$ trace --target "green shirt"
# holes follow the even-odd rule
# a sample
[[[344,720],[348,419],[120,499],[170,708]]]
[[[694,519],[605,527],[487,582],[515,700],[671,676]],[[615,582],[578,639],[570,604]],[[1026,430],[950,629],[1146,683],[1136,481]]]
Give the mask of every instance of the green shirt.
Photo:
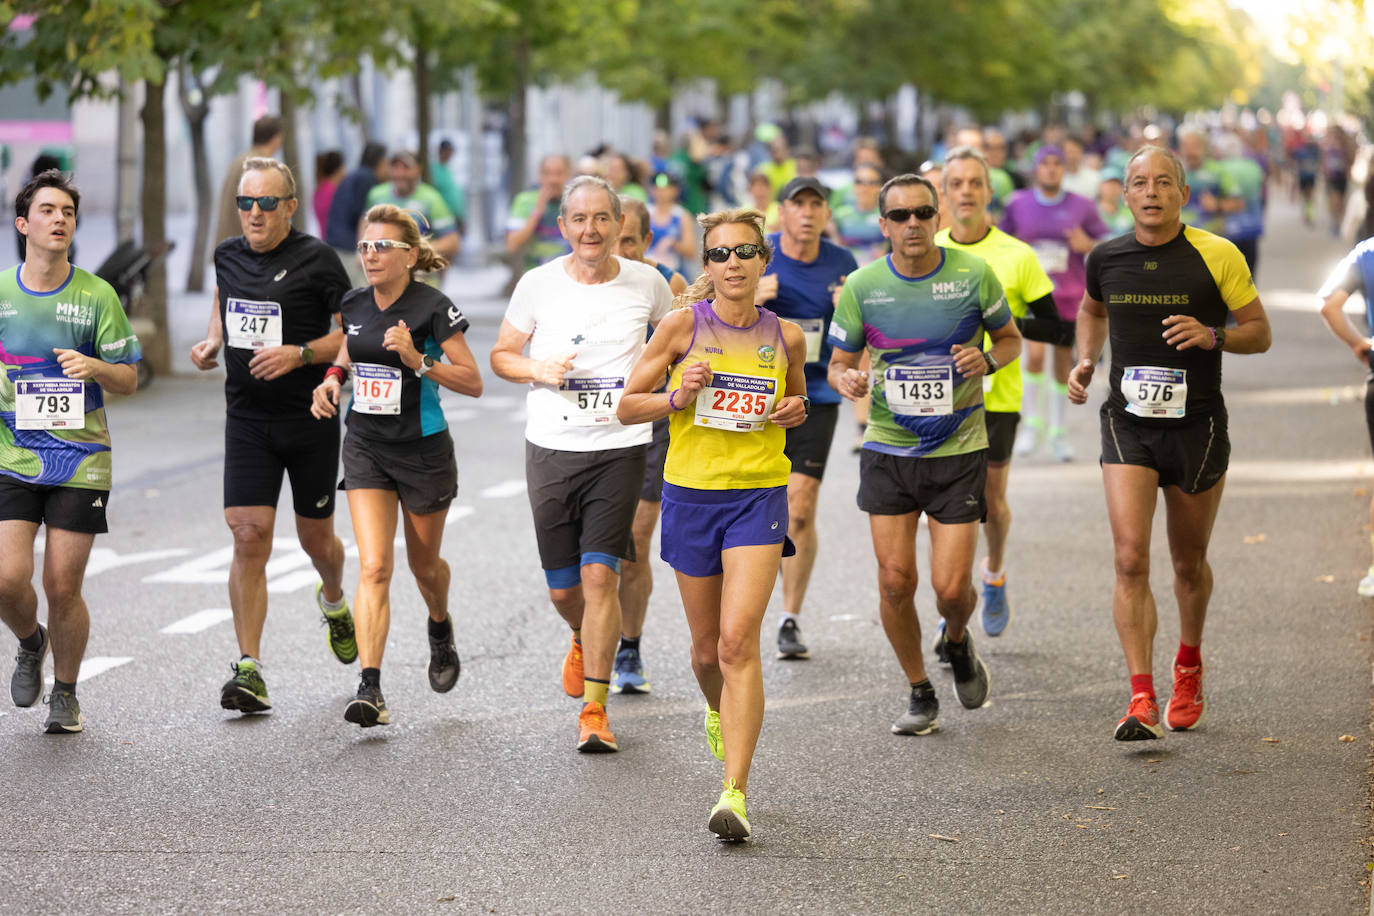
[[[22,287],[17,266],[0,273],[0,418],[0,473],[37,485],[109,490],[111,486],[111,443],[100,384],[66,379],[52,349],[71,349],[113,364],[133,364],[141,359],[140,345],[112,287],[102,279],[73,266],[66,282],[57,290],[38,293]],[[33,399],[43,386],[54,399],[64,396],[84,403],[84,421],[62,428],[19,429],[18,398]]]
[[[429,224],[428,234],[436,238],[457,232],[456,222],[453,213],[438,190],[433,186],[419,181],[411,194],[404,197],[396,195],[393,182],[385,182],[372,188],[368,195],[366,203],[368,208],[380,204],[392,204],[404,210],[413,210],[419,212]]]
[[[854,354],[867,346],[872,366],[873,382],[870,415],[863,447],[890,454],[913,457],[938,457],[968,453],[987,448],[982,384],[979,377],[963,377],[953,367],[952,346],[980,347],[985,330],[997,330],[1013,320],[1003,290],[992,268],[982,259],[959,249],[942,249],[939,267],[922,277],[904,277],[895,270],[890,255],[862,267],[847,278],[831,323],[830,340],[836,348]]]

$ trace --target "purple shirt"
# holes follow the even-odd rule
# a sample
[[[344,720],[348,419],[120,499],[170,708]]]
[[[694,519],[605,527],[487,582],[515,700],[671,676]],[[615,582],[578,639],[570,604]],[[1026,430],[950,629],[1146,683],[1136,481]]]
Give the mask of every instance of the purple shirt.
[[[1045,203],[1034,189],[1022,189],[1011,194],[999,223],[999,228],[1029,244],[1035,252],[1042,267],[1054,283],[1053,298],[1061,318],[1068,321],[1075,320],[1085,291],[1085,254],[1072,251],[1066,238],[1072,228],[1078,227],[1096,241],[1113,234],[1101,218],[1093,201],[1072,192],[1063,192],[1050,203]]]

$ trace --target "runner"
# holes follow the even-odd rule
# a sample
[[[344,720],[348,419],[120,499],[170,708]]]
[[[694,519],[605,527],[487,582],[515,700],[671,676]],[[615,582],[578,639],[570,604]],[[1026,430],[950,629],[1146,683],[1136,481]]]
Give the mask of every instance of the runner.
[[[788,487],[789,536],[797,552],[782,563],[783,609],[777,636],[777,658],[795,660],[810,658],[798,621],[818,549],[816,526],[817,501],[839,415],[840,398],[825,379],[831,351],[828,334],[836,294],[847,276],[858,268],[852,253],[820,237],[830,220],[829,192],[816,178],[800,177],[789,181],[779,195],[782,231],[767,238],[773,256],[758,287],[757,300],[778,316],[795,322],[802,328],[806,342],[804,373],[812,412],[806,424],[787,431],[785,452],[791,466]]]
[[[1084,257],[1099,240],[1112,234],[1102,221],[1092,200],[1062,189],[1063,154],[1058,146],[1047,144],[1040,147],[1034,157],[1034,187],[1013,193],[998,225],[1004,231],[1031,245],[1054,286],[1054,298],[1062,320],[1074,322],[1083,290]],[[1029,455],[1036,449],[1043,429],[1055,459],[1066,463],[1075,457],[1064,427],[1067,376],[1073,361],[1072,342],[1053,346],[1053,389],[1048,388],[1045,373],[1046,345],[1033,341],[1027,344],[1023,369],[1024,391],[1022,410],[1025,421],[1014,447],[1015,455]],[[1042,413],[1042,393],[1048,402],[1048,425]]]
[[[337,326],[340,301],[350,285],[336,253],[319,240],[291,228],[291,218],[297,206],[295,181],[288,167],[274,159],[256,158],[245,161],[237,202],[243,235],[220,243],[215,252],[217,286],[206,338],[191,348],[191,360],[202,372],[217,367],[220,348],[225,347],[226,405],[223,495],[225,520],[235,539],[228,586],[240,657],[232,666],[235,675],[221,688],[221,707],[245,713],[265,712],[272,707],[262,675],[261,637],[268,608],[266,566],[272,552],[277,506],[284,472],[290,479],[298,541],[320,575],[314,598],[327,623],[330,648],[341,663],[350,664],[357,656],[352,620],[342,589],[344,550],[332,527],[340,441],[337,420],[310,417],[311,396],[341,344],[342,330]]]
[[[1347,254],[1318,292],[1322,302],[1321,315],[1327,326],[1335,336],[1348,346],[1361,366],[1367,370],[1374,369],[1374,363],[1370,359],[1372,339],[1359,332],[1343,310],[1351,293],[1360,293],[1364,300],[1367,326],[1374,327],[1374,239],[1365,239]],[[1366,381],[1365,404],[1366,425],[1374,448],[1374,372],[1370,372]],[[1367,574],[1358,584],[1357,593],[1363,597],[1374,597],[1374,561]],[[1374,531],[1374,498],[1371,498],[1370,511],[1371,526]],[[1374,546],[1374,534],[1371,534],[1371,546]]]
[[[507,223],[506,250],[512,254],[524,251],[525,270],[529,270],[567,254],[569,250],[566,240],[561,236],[558,223],[560,197],[571,173],[571,163],[566,155],[549,155],[540,160],[538,188],[521,191],[512,199]]]
[[[644,345],[646,329],[662,320],[672,304],[668,285],[653,267],[614,256],[622,217],[619,198],[604,179],[580,175],[563,190],[559,226],[573,253],[527,273],[516,287],[491,354],[492,370],[508,381],[527,383],[526,476],[541,562],[553,605],[572,630],[572,644],[563,662],[562,682],[565,693],[582,698],[577,749],[589,752],[618,750],[605,710],[620,624],[618,578],[622,559],[635,559],[632,530],[637,498],[645,475],[646,451],[652,432],[649,426],[623,427],[614,413],[627,376]]]
[[[622,560],[619,593],[621,608],[621,635],[614,662],[611,686],[611,693],[650,693],[650,685],[644,672],[640,644],[648,602],[653,586],[650,552],[652,537],[659,518],[663,484],[663,470],[668,444],[668,420],[654,421],[651,441],[646,456],[646,471],[633,522],[634,560]],[[644,257],[653,239],[647,208],[641,201],[621,194],[622,219],[617,252],[622,259],[647,263],[663,275],[674,295],[681,294],[687,287],[686,279],[680,274]]]
[[[671,437],[665,471],[662,558],[674,567],[692,639],[692,668],[707,702],[705,728],[709,750],[724,763],[724,788],[708,819],[708,828],[722,840],[739,841],[751,835],[746,809],[747,782],[765,711],[759,634],[781,559],[791,548],[786,535],[789,467],[783,430],[804,423],[809,407],[803,368],[806,345],[802,330],[756,304],[756,289],[770,256],[758,210],[721,211],[701,218],[704,273],[679,300],[695,303],[669,314],[634,368],[618,412],[623,423],[641,423],[670,417]],[[668,394],[652,393],[668,369],[671,373]]]
[[[95,535],[108,532],[106,515],[111,485],[111,440],[104,407],[104,393],[133,394],[142,350],[111,286],[68,262],[77,221],[80,193],[58,169],[43,171],[23,185],[15,200],[15,228],[26,240],[26,261],[0,274],[0,440],[0,617],[20,642],[10,686],[15,707],[32,707],[42,695],[44,659],[51,649],[54,679],[44,729],[49,735],[81,732],[84,725],[75,690],[90,628],[89,612],[82,593],[83,578]],[[32,585],[35,541],[40,523],[46,526],[42,578],[49,614],[46,628],[38,619],[38,597]]]
[[[944,191],[953,222],[934,237],[939,246],[968,252],[983,259],[991,267],[1004,292],[1011,313],[1024,337],[1054,344],[1071,344],[1074,325],[1061,321],[1053,299],[1053,286],[1030,246],[993,226],[988,208],[993,193],[983,156],[969,147],[956,147],[948,152],[943,171]],[[982,626],[987,636],[998,637],[1010,622],[1013,608],[1006,592],[1005,552],[1012,516],[1006,493],[1013,445],[1020,416],[1022,384],[1018,358],[988,378],[984,386],[985,421],[988,443],[986,480],[983,493],[987,509],[983,529],[988,551],[982,566]],[[941,625],[936,647],[937,656],[944,662],[943,629]]]
[[[1095,367],[1110,333],[1111,350],[1110,391],[1101,409],[1103,480],[1115,551],[1114,619],[1130,672],[1131,696],[1127,714],[1116,724],[1115,740],[1128,741],[1163,737],[1152,676],[1156,607],[1149,583],[1151,530],[1158,491],[1162,487],[1182,639],[1173,666],[1173,691],[1165,713],[1169,727],[1178,731],[1198,726],[1205,711],[1200,643],[1214,577],[1205,555],[1224,486],[1230,447],[1221,388],[1221,351],[1256,353],[1269,349],[1270,326],[1240,252],[1227,240],[1181,222],[1181,209],[1188,196],[1183,164],[1171,151],[1146,145],[1131,158],[1126,169],[1126,200],[1137,221],[1135,232],[1106,242],[1091,254],[1077,336],[1078,362],[1070,376],[1070,399],[1085,404]],[[1227,330],[1228,314],[1237,324]]]
[[[907,710],[891,727],[896,735],[925,735],[937,729],[938,701],[925,669],[914,598],[917,582],[915,539],[921,513],[929,515],[931,580],[939,613],[946,623],[946,643],[960,703],[971,710],[985,704],[991,680],[967,625],[978,599],[972,584],[972,568],[984,506],[988,440],[984,422],[982,376],[1018,358],[1021,341],[995,274],[980,257],[935,245],[938,193],[928,181],[906,173],[888,181],[880,193],[884,229],[893,253],[860,269],[845,282],[831,327],[830,384],[850,400],[869,393],[869,375],[857,369],[863,349],[869,350],[874,378],[870,419],[860,462],[859,508],[868,513],[879,573],[880,610],[884,629],[911,687]],[[980,347],[985,332],[993,339],[986,354]]]
[[[842,244],[849,249],[857,264],[864,265],[885,255],[888,247],[881,225],[881,214],[878,208],[878,193],[884,181],[880,167],[860,158],[861,153],[870,157],[876,153],[876,148],[860,145],[856,150],[853,182],[844,195],[832,194],[832,201],[841,196],[843,202],[833,205],[833,221]],[[850,451],[859,453],[867,425],[869,402],[867,397],[851,402],[851,411],[857,427],[857,436]],[[866,362],[860,364],[860,370],[868,369]]]
[[[343,380],[351,370],[355,380],[343,449],[344,481],[361,568],[354,604],[361,671],[359,689],[345,708],[344,719],[365,728],[391,722],[380,686],[381,664],[391,619],[389,588],[394,568],[394,548],[399,504],[403,514],[407,560],[427,609],[430,656],[427,679],[434,692],[448,692],[461,674],[447,598],[451,580],[449,564],[439,556],[449,507],[458,489],[453,444],[439,400],[439,386],[476,398],[482,394],[482,378],[464,337],[469,322],[444,294],[415,279],[417,274],[442,270],[447,264],[421,235],[414,217],[391,204],[372,206],[358,251],[371,287],[350,291],[340,306],[348,332],[334,365],[313,392],[312,414],[318,418],[336,418]]]
[[[421,180],[421,167],[417,155],[403,150],[393,153],[389,160],[391,181],[373,187],[365,200],[369,209],[382,204],[388,204],[418,213],[427,224],[427,233],[432,239],[432,246],[436,254],[446,261],[451,261],[459,252],[461,241],[456,218],[441,193],[433,186]],[[439,285],[439,270],[425,280],[435,286]]]

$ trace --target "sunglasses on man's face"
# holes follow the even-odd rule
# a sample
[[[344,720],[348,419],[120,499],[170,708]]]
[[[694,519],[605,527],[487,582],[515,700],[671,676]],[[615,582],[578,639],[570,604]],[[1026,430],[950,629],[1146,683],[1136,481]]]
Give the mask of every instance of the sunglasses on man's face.
[[[255,202],[263,212],[275,211],[282,200],[293,199],[288,197],[266,196],[255,197],[241,195],[236,197],[236,205],[240,211],[250,212]]]
[[[895,208],[888,211],[884,215],[884,219],[892,223],[901,224],[908,222],[911,217],[915,216],[918,221],[925,221],[934,218],[938,211],[936,207],[929,205],[925,205],[913,208]]]
[[[359,254],[371,254],[377,252],[385,252],[391,250],[409,250],[411,245],[402,241],[387,239],[378,239],[376,240],[362,240],[357,243],[356,249]]]
[[[755,244],[742,244],[732,247],[719,246],[707,249],[705,255],[708,260],[717,263],[724,263],[728,261],[732,252],[742,260],[749,260],[759,255],[762,251],[762,246]]]

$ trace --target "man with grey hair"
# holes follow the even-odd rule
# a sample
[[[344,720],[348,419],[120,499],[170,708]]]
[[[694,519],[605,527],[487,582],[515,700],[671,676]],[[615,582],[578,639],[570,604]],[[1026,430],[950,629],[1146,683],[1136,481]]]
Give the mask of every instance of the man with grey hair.
[[[644,346],[647,328],[656,325],[670,310],[672,296],[665,278],[647,264],[615,255],[622,221],[621,203],[611,184],[598,176],[577,176],[562,191],[557,225],[571,252],[527,272],[517,283],[490,357],[492,370],[507,381],[527,384],[526,476],[539,553],[552,604],[571,629],[571,645],[561,666],[564,692],[583,700],[578,729],[577,750],[593,753],[618,750],[604,711],[621,622],[618,583],[621,560],[635,559],[632,525],[645,470],[650,425],[622,426],[615,413],[626,379]]]
[[[340,301],[351,285],[336,252],[320,240],[291,228],[291,218],[298,204],[295,181],[289,168],[273,158],[250,158],[244,163],[235,198],[242,234],[219,244],[215,251],[216,290],[206,338],[191,347],[190,358],[202,372],[217,367],[219,351],[224,347],[226,370],[226,410],[223,496],[225,520],[235,539],[228,588],[240,656],[221,692],[221,707],[245,713],[265,712],[272,707],[262,675],[260,641],[267,611],[266,566],[272,552],[276,512],[284,471],[290,479],[299,543],[322,577],[314,596],[328,626],[330,647],[341,663],[352,663],[357,653],[352,620],[342,590],[344,550],[332,527],[339,448],[338,418],[316,419],[310,414],[312,395],[341,346]]]

